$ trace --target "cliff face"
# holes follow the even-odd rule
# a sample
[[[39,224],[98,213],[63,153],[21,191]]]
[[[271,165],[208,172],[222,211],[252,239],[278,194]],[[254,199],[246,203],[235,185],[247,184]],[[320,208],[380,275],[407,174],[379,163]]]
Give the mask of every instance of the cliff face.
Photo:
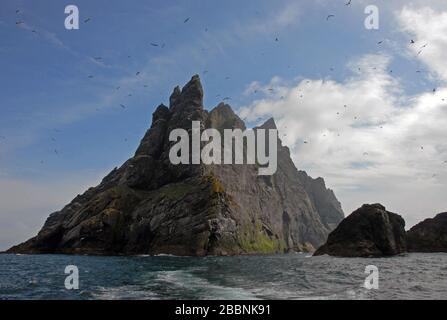
[[[381,204],[374,204],[372,205],[364,205],[343,220],[334,231],[330,232],[327,242],[315,252],[315,255],[321,255],[326,254],[335,256],[350,257],[371,257],[390,256],[402,253],[406,251],[405,226],[405,222],[401,216],[387,211]]]
[[[327,189],[324,181],[321,177],[314,179],[308,176],[306,172],[299,170],[298,175],[303,184],[305,189],[311,200],[314,207],[320,215],[321,220],[325,226],[331,230],[335,229],[340,222],[345,217],[340,203],[331,189]]]
[[[201,121],[203,128],[229,129],[246,127],[243,122],[228,105],[221,104],[208,113],[203,107],[203,89],[197,75],[183,89],[175,88],[170,98],[170,107],[160,105],[153,114],[152,124],[142,140],[134,156],[106,176],[99,185],[86,191],[61,210],[50,215],[42,229],[37,236],[9,250],[9,252],[26,253],[135,254],[153,254],[166,253],[178,255],[227,255],[284,252],[290,250],[312,250],[322,244],[331,230],[343,217],[343,212],[332,191],[326,189],[321,179],[316,182],[302,173],[298,173],[290,157],[289,150],[278,141],[278,169],[273,176],[258,176],[258,165],[172,165],[169,159],[169,151],[174,142],[169,142],[169,134],[173,129],[182,128],[191,131],[191,121]],[[261,127],[266,129],[276,127],[272,118]]]
[[[412,227],[407,233],[407,241],[408,251],[413,252],[447,252],[447,212],[436,215],[434,218],[427,219]]]

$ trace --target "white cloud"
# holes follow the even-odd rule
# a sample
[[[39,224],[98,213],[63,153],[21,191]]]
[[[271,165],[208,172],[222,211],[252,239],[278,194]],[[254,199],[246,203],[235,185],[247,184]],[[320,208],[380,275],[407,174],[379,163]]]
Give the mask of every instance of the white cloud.
[[[412,36],[415,43],[409,45],[409,51],[415,56],[428,66],[432,73],[439,78],[443,80],[447,80],[447,11],[436,11],[428,7],[420,7],[418,8],[405,6],[397,15],[398,21],[402,30]]]
[[[275,116],[282,140],[291,148],[291,153],[298,168],[307,170],[311,175],[325,177],[330,187],[335,189],[348,214],[365,202],[381,202],[389,208],[404,215],[409,226],[415,223],[423,217],[431,216],[442,210],[447,210],[447,201],[444,196],[447,161],[447,88],[440,88],[435,94],[431,92],[412,97],[405,97],[399,82],[387,71],[391,58],[383,55],[366,55],[349,65],[355,75],[341,83],[328,79],[304,79],[289,84],[276,77],[268,85],[253,83],[249,87],[265,94],[264,98],[240,109],[240,116],[253,121],[270,116]]]

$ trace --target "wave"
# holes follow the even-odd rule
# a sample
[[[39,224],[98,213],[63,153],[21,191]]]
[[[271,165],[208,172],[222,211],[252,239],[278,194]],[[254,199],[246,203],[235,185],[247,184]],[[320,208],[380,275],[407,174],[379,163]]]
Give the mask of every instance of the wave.
[[[193,274],[198,269],[187,269],[185,270],[159,271],[156,276],[156,282],[167,286],[176,292],[180,290],[187,294],[197,295],[198,294],[201,299],[233,299],[237,300],[248,299],[257,299],[256,295],[249,291],[239,287],[232,287],[219,284],[214,284],[206,279]]]

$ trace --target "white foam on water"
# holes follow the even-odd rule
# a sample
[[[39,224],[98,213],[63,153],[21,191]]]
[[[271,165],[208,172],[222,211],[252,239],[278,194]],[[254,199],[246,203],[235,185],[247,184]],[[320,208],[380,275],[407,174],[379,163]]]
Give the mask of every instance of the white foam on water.
[[[148,290],[143,290],[140,286],[134,285],[123,285],[125,286],[109,287],[98,287],[95,292],[91,292],[91,294],[94,299],[107,300],[135,300],[160,299],[159,295],[155,293]]]
[[[230,287],[211,283],[207,280],[191,273],[193,271],[198,271],[195,269],[184,269],[186,270],[159,271],[156,276],[155,281],[163,285],[169,285],[172,289],[180,291],[189,291],[195,294],[196,296],[198,291],[201,299],[233,299],[237,300],[242,299],[257,299],[256,295],[251,292],[239,287]]]

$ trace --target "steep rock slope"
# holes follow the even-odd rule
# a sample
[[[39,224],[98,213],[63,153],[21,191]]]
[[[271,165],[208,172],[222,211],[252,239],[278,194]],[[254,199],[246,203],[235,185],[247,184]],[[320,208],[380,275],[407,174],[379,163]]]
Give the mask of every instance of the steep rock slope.
[[[243,122],[228,105],[222,103],[210,112],[203,109],[203,90],[198,76],[194,76],[182,89],[176,86],[170,98],[170,107],[160,105],[153,114],[152,125],[143,138],[134,156],[106,176],[99,185],[78,196],[60,211],[51,214],[37,236],[8,250],[13,253],[145,254],[168,253],[178,255],[228,255],[285,252],[291,250],[312,250],[322,244],[331,230],[344,216],[331,191],[325,190],[324,183],[312,189],[295,167],[290,157],[289,150],[278,141],[278,169],[273,176],[258,176],[258,165],[172,165],[169,159],[169,151],[174,142],[169,142],[169,134],[173,129],[182,128],[191,131],[191,121],[201,121],[202,127],[219,129],[246,128]],[[260,128],[275,128],[275,122],[271,119]]]

